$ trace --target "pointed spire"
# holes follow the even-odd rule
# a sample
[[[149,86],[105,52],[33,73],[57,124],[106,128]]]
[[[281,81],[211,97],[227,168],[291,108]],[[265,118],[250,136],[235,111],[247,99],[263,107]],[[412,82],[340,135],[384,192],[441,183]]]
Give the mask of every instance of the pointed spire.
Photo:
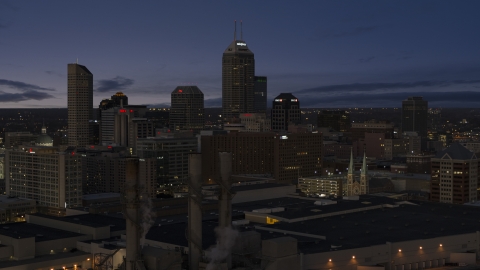
[[[366,154],[364,150],[363,164],[362,165],[361,175],[366,175],[367,173],[367,167],[366,158]]]
[[[43,118],[43,123],[41,131],[42,131],[42,134],[46,134],[46,130],[45,121]]]
[[[236,20],[234,20],[234,40],[235,42],[237,38],[236,33]]]
[[[351,174],[354,174],[354,169],[353,154],[353,150],[351,147],[351,151],[350,162],[348,172],[349,176]]]
[[[240,40],[243,40],[243,22],[241,19],[240,23],[241,29],[241,36]]]

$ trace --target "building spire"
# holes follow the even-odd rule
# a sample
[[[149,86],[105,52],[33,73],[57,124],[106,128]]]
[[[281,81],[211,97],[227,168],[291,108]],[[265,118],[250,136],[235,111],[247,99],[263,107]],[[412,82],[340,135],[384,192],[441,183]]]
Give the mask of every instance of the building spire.
[[[240,40],[243,40],[243,23],[241,19],[240,23],[241,29],[241,36]]]
[[[237,37],[236,34],[236,20],[234,20],[234,40],[235,42]]]
[[[46,134],[46,130],[45,121],[43,117],[43,122],[42,129],[41,130],[42,134]]]
[[[367,173],[367,167],[366,158],[366,154],[364,150],[363,164],[362,165],[361,175],[366,175]]]
[[[352,175],[354,174],[354,170],[353,155],[353,150],[351,147],[350,165],[349,163],[348,175]]]

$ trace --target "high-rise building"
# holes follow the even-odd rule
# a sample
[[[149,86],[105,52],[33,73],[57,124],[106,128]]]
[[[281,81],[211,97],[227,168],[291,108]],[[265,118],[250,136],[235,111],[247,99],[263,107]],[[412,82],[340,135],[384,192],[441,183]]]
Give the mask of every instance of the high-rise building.
[[[255,65],[254,54],[248,47],[242,36],[238,41],[235,31],[234,39],[224,52],[222,60],[222,118],[224,123],[239,122],[239,113],[254,113],[254,97]]]
[[[136,154],[136,143],[139,138],[145,138],[154,136],[155,126],[153,122],[148,121],[148,119],[142,117],[147,110],[146,106],[140,105],[130,105],[123,107],[114,107],[103,111],[101,122],[101,139],[102,145],[109,145],[124,146],[128,148],[131,154]]]
[[[80,155],[77,155],[74,148],[70,147],[66,150],[62,152],[56,147],[34,146],[31,147],[15,149],[6,151],[5,160],[5,169],[6,191],[8,196],[14,196],[36,200],[38,205],[45,208],[50,212],[58,214],[57,210],[69,207],[76,207],[82,205],[82,189],[81,168]]]
[[[141,179],[144,191],[148,194],[150,198],[155,197],[156,193],[156,159],[131,157],[120,152],[97,151],[89,149],[82,154],[82,168],[83,190],[83,194],[108,193],[122,193],[125,189],[125,185],[128,175],[134,174],[138,175],[138,179]],[[129,171],[133,168],[136,171]],[[132,163],[132,166],[127,165]]]
[[[318,114],[317,119],[317,124],[318,128],[330,128],[336,131],[343,132],[349,132],[351,127],[350,113],[347,111],[333,111],[323,110]]]
[[[365,139],[365,133],[385,133],[385,138],[390,139],[394,138],[394,124],[387,121],[378,121],[373,119],[373,120],[366,121],[362,123],[351,123],[351,136],[353,142],[358,141],[360,139]]]
[[[198,142],[197,138],[190,135],[183,136],[181,133],[168,133],[168,135],[160,135],[154,138],[147,138],[139,139],[137,143],[137,155],[141,158],[152,158],[156,160],[156,181],[158,185],[171,184],[183,184],[187,183],[188,175],[188,155],[197,152]]]
[[[431,201],[437,202],[459,204],[469,203],[477,200],[477,189],[479,186],[479,173],[478,175],[479,164],[477,156],[459,143],[455,143],[443,151],[439,152],[435,157],[431,159]]]
[[[101,121],[101,115],[102,111],[115,107],[122,107],[128,105],[128,97],[122,92],[117,92],[116,94],[112,95],[110,99],[104,99],[100,102],[99,107],[97,112],[98,114],[97,119]]]
[[[232,168],[233,174],[269,175],[274,177],[279,183],[288,184],[296,183],[298,177],[307,177],[321,175],[322,149],[322,133],[285,133],[281,135],[273,132],[232,132],[228,133],[220,133],[209,135],[201,135],[201,147],[202,159],[209,162],[202,162],[202,178],[205,183],[213,183],[219,169],[218,152],[231,152],[233,160]]]
[[[203,129],[205,124],[204,105],[204,95],[200,89],[196,86],[178,86],[171,94],[170,124],[170,129],[175,131],[180,130],[191,130],[198,132]]]
[[[271,114],[271,122],[273,131],[287,131],[290,123],[296,125],[301,123],[301,116],[300,103],[298,99],[290,93],[282,93],[273,100]]]
[[[254,112],[259,113],[266,113],[267,107],[267,77],[263,76],[255,76],[254,83]]]
[[[407,99],[402,101],[402,132],[415,131],[423,138],[427,138],[428,114],[428,101],[424,100],[423,101],[423,97],[408,97]]]
[[[243,113],[245,114],[240,114],[240,118],[241,122],[245,127],[245,132],[263,132],[270,131],[271,129],[271,119],[267,117],[265,113]]]
[[[68,64],[68,140],[68,144],[72,146],[79,146],[83,147],[89,144],[90,137],[89,120],[93,120],[93,75],[85,66],[74,63],[75,64]]]

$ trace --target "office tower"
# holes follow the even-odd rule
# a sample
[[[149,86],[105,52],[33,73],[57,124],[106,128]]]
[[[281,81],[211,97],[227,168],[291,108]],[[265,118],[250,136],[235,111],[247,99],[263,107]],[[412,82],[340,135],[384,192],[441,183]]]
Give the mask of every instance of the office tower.
[[[137,155],[141,158],[152,158],[156,160],[156,182],[161,185],[168,184],[183,184],[187,183],[188,175],[188,155],[197,152],[198,142],[197,138],[190,135],[185,136],[180,133],[168,133],[152,138],[148,138],[138,139],[137,146]]]
[[[89,144],[90,135],[89,124],[89,120],[93,120],[93,75],[85,66],[74,63],[75,64],[68,64],[68,140],[68,144],[72,146],[79,146],[83,147]]]
[[[407,99],[402,101],[402,132],[415,131],[423,138],[427,138],[428,113],[428,101],[424,100],[423,101],[423,97],[408,97]]]
[[[349,132],[351,127],[350,113],[347,111],[331,111],[323,110],[318,114],[317,119],[317,128],[330,128],[336,131],[343,132]]]
[[[102,111],[115,107],[120,107],[129,105],[128,104],[128,97],[122,92],[117,92],[117,93],[111,96],[111,98],[107,99],[103,99],[100,103],[98,109],[98,114],[97,119],[100,120]]]
[[[131,154],[135,154],[136,142],[138,138],[153,137],[155,128],[154,123],[143,117],[148,109],[142,105],[130,105],[122,107],[113,107],[103,111],[102,113],[101,126],[101,141],[102,145],[112,145],[128,147]]]
[[[241,124],[243,124],[245,128],[244,131],[247,132],[263,132],[270,131],[271,129],[271,119],[267,117],[265,113],[247,113],[243,114],[240,114],[240,118]]]
[[[58,215],[58,211],[63,210],[67,207],[76,207],[82,205],[82,187],[80,155],[77,155],[74,148],[70,147],[62,152],[57,147],[34,146],[27,148],[21,148],[13,150],[7,150],[5,157],[5,175],[7,195],[21,197],[36,200],[39,207],[43,208],[47,212],[53,213]]]
[[[266,113],[267,107],[267,77],[263,76],[255,76],[254,79],[254,112],[259,113]]]
[[[478,171],[479,167],[478,159],[476,155],[458,143],[455,143],[446,149],[438,153],[435,157],[431,159],[431,201],[445,203],[462,204],[472,202],[477,200],[477,191],[479,179]]]
[[[170,124],[170,129],[175,131],[182,130],[191,130],[198,132],[203,129],[205,124],[204,105],[204,95],[200,89],[196,86],[178,86],[171,94]]]
[[[300,103],[298,99],[290,93],[282,93],[275,98],[272,104],[271,117],[272,130],[277,131],[287,131],[290,123],[296,125],[301,123],[301,118]]]
[[[7,149],[13,148],[16,146],[21,145],[25,143],[30,144],[35,141],[38,136],[33,134],[29,132],[6,132],[5,135],[5,142],[4,146],[6,150]]]
[[[307,177],[321,175],[322,149],[322,133],[291,133],[282,135],[272,132],[232,132],[230,133],[220,133],[209,135],[202,135],[200,139],[201,145],[202,160],[210,161],[202,163],[202,178],[205,183],[212,183],[218,169],[218,152],[231,152],[233,159],[233,174],[267,175],[272,176],[280,183],[285,184],[291,184],[296,181],[299,177]]]
[[[143,188],[150,198],[155,197],[156,193],[156,159],[148,158],[140,158],[128,156],[121,152],[115,152],[114,147],[106,151],[88,150],[82,153],[82,166],[83,194],[108,193],[123,193],[125,189],[125,183],[127,179],[127,175],[136,174],[143,182]],[[127,164],[132,164],[135,171],[128,171],[133,168]]]
[[[224,52],[222,60],[222,119],[224,123],[239,122],[239,113],[254,113],[254,86],[255,66],[254,53],[250,51],[242,36],[239,41],[237,39],[235,30],[234,39]]]
[[[358,141],[360,139],[365,139],[365,133],[384,133],[386,139],[390,139],[394,138],[394,124],[387,121],[382,121],[371,120],[361,123],[351,123],[351,136],[353,142]]]

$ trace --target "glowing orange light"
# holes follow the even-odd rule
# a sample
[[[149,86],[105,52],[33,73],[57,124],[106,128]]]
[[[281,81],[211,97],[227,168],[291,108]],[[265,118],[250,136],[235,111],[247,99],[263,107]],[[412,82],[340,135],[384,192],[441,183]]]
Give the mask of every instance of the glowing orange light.
[[[331,260],[333,259],[329,259],[329,262],[333,261]]]
[[[355,256],[352,256],[352,259],[355,259]]]
[[[179,93],[183,93],[183,90],[179,89],[181,90],[178,90]]]
[[[398,252],[402,252],[401,248],[400,250],[399,248]]]

